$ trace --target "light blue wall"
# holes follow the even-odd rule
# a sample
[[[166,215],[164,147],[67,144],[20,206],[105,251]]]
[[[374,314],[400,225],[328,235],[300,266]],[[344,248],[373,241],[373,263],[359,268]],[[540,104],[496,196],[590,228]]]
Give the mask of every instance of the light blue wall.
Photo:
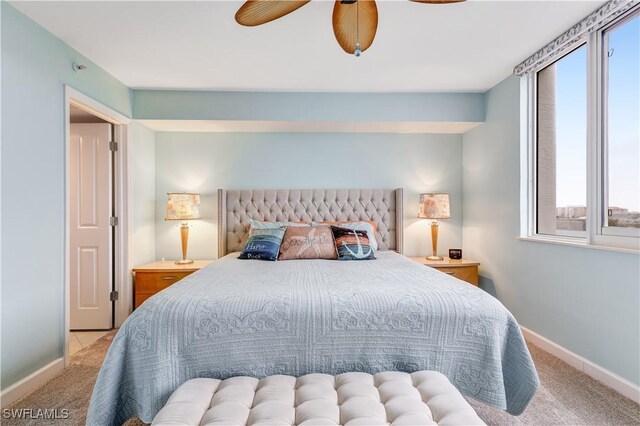
[[[462,206],[461,135],[370,134],[284,133],[170,133],[158,132],[156,136],[156,256],[174,260],[180,257],[179,232],[174,222],[164,222],[167,192],[190,191],[203,193],[201,213],[204,220],[194,222],[189,241],[189,257],[197,260],[217,257],[216,188],[390,188],[403,187],[405,192],[405,253],[411,255],[426,255],[431,244],[427,221],[416,219],[419,192],[443,191],[451,193],[452,220],[441,222],[439,249],[442,253],[452,247],[460,248],[462,241]]]
[[[327,121],[393,121],[460,122],[484,122],[484,95],[480,93],[426,93],[422,94],[396,93],[285,93],[223,92],[162,91],[135,90],[133,100],[133,110],[135,118],[140,119],[217,120]]]
[[[481,287],[497,296],[513,313],[522,325],[597,364],[639,385],[640,333],[640,255],[522,241],[515,239],[519,234],[519,157],[519,79],[510,77],[487,93],[486,123],[463,135],[464,219],[464,255],[481,261]]]
[[[63,355],[63,324],[65,184],[64,84],[69,85],[127,116],[131,113],[130,90],[105,72],[2,0],[1,5],[1,92],[2,127],[1,188],[2,200],[1,225],[1,288],[2,296],[1,355],[2,361],[1,381],[3,389]],[[76,73],[71,69],[74,60],[88,65],[86,72]]]
[[[155,132],[134,121],[131,126],[132,141],[130,155],[130,159],[132,211],[131,236],[131,257],[133,265],[140,265],[156,260],[155,249]]]

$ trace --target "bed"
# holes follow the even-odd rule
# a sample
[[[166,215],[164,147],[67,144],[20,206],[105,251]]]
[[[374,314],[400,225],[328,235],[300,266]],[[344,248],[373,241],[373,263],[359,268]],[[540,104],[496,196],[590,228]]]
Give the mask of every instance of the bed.
[[[220,259],[149,299],[128,318],[115,337],[97,379],[88,412],[87,425],[121,424],[134,415],[149,423],[178,386],[191,378],[204,377],[221,379],[241,375],[259,378],[276,374],[298,375],[324,373],[436,370],[444,374],[465,395],[517,415],[524,410],[538,387],[538,377],[516,320],[502,304],[484,291],[402,256],[402,190],[365,189],[343,190],[250,190],[218,191],[218,246]],[[271,262],[237,259],[247,236],[249,219],[280,221],[374,220],[377,224],[378,259],[367,261],[302,260]]]

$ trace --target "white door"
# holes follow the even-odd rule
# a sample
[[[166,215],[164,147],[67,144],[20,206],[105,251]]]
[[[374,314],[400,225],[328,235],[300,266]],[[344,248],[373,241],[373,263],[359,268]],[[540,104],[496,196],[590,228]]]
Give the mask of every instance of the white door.
[[[108,145],[111,140],[111,125],[107,123],[97,124],[71,124],[70,129],[70,254],[70,326],[71,330],[92,329],[110,329],[112,325],[112,303],[110,299],[111,286],[111,228],[110,224],[112,187],[111,180],[111,152]]]

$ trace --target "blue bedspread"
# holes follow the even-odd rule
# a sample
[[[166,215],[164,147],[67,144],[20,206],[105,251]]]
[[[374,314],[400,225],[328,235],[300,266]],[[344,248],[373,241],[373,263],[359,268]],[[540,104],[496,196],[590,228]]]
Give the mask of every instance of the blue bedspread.
[[[149,423],[176,388],[188,379],[199,377],[224,378],[240,375],[259,377],[276,374],[301,375],[311,373],[337,374],[350,371],[376,372],[390,370],[410,372],[423,369],[441,371],[463,394],[517,415],[523,411],[538,387],[538,376],[518,325],[510,313],[498,300],[479,289],[393,252],[376,252],[377,261],[349,261],[303,260],[272,262],[236,259],[237,253],[225,257],[182,280],[148,300],[128,318],[115,337],[100,371],[90,404],[87,421],[91,425],[121,424],[131,417],[136,416]]]

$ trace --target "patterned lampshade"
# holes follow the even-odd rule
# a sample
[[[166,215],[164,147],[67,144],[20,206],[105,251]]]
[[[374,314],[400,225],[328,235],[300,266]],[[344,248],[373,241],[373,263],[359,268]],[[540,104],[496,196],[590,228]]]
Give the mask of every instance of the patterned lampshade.
[[[165,220],[185,220],[200,219],[200,195],[193,193],[168,193],[167,210]]]
[[[450,206],[449,195],[446,193],[425,193],[420,195],[418,218],[435,219],[450,219]]]

